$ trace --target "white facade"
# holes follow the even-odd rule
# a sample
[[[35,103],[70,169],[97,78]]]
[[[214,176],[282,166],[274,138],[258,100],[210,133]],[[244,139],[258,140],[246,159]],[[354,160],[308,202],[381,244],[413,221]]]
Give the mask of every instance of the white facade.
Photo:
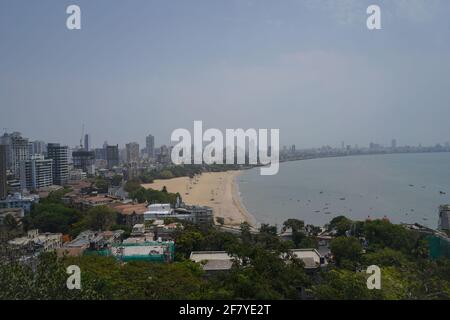
[[[35,155],[29,160],[22,161],[20,169],[20,181],[22,189],[34,190],[45,187],[51,186],[53,183],[53,169],[52,171],[53,161],[50,159],[44,159],[44,155]]]
[[[166,218],[173,214],[173,210],[170,205],[171,204],[152,204],[148,206],[148,211],[144,212],[144,221],[162,219]]]

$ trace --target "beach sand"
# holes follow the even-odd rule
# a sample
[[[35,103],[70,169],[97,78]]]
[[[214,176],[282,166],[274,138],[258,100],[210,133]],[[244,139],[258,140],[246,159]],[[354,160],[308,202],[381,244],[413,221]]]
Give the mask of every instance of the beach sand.
[[[192,205],[210,206],[214,211],[214,218],[223,217],[226,225],[237,226],[243,222],[248,222],[251,226],[255,226],[256,222],[254,218],[246,209],[242,203],[235,179],[242,171],[228,171],[226,172],[211,172],[204,173],[193,178],[186,177],[182,177],[165,180],[156,180],[150,184],[143,184],[143,187],[161,190],[165,185],[169,192],[175,193],[179,192],[185,204]]]

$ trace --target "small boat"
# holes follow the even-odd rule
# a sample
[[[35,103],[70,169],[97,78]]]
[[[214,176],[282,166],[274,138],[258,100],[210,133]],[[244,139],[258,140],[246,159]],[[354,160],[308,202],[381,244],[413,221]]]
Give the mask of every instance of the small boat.
[[[414,185],[413,184],[409,184],[410,187],[414,187]]]
[[[320,213],[320,210],[316,210],[315,213]]]
[[[332,213],[330,212],[324,212],[324,214],[329,215]]]
[[[446,195],[446,192],[442,191],[440,191],[441,196],[442,195]]]
[[[344,197],[340,198],[341,201],[346,200],[346,199],[347,198]]]

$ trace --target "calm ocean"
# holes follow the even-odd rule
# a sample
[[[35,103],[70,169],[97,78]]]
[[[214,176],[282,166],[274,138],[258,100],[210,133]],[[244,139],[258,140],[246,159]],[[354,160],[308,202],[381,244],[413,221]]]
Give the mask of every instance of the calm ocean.
[[[261,176],[258,169],[247,170],[237,179],[243,203],[259,222],[281,225],[287,218],[303,219],[307,224],[323,225],[339,214],[357,220],[372,218],[381,218],[385,215],[394,223],[404,222],[411,223],[415,222],[435,228],[438,222],[438,205],[450,202],[450,153],[424,153],[422,154],[400,154],[357,156],[315,159],[282,163],[278,174],[274,176]],[[444,196],[440,191],[447,192]]]

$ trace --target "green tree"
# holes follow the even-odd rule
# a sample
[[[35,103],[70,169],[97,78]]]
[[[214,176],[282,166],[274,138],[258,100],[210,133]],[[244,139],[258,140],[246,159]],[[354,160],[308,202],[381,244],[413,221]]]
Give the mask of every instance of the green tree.
[[[126,182],[124,186],[124,190],[129,193],[133,193],[137,191],[142,188],[141,185],[141,183],[137,180],[130,180]]]
[[[168,169],[161,171],[160,176],[161,179],[170,179],[174,177],[173,173],[169,170]]]
[[[329,230],[335,230],[337,236],[341,236],[345,235],[347,231],[351,230],[353,222],[349,219],[344,216],[339,216],[332,219],[329,224]]]
[[[7,214],[3,221],[3,225],[6,227],[7,231],[11,231],[16,229],[18,227],[18,223],[12,214]]]
[[[116,224],[117,218],[117,213],[112,209],[105,206],[97,206],[90,209],[85,217],[83,222],[85,227],[94,230],[110,230],[112,226]]]
[[[362,247],[358,239],[353,237],[337,237],[331,241],[330,246],[331,252],[333,255],[337,265],[340,266],[346,261],[353,262],[357,262],[361,255],[362,251]]]

